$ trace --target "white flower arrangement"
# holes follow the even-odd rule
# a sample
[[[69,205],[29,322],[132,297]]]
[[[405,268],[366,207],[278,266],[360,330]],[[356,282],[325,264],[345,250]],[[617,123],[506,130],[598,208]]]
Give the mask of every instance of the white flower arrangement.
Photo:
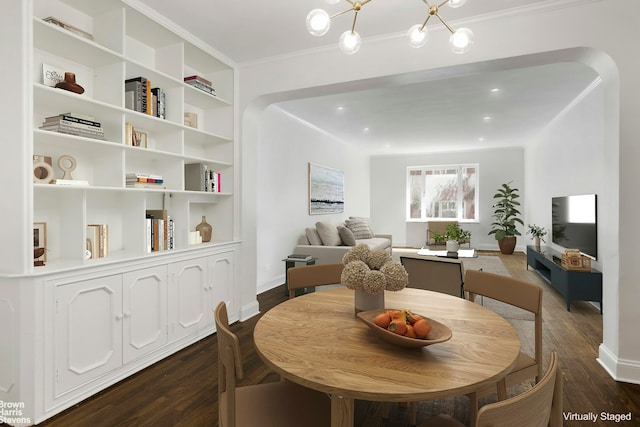
[[[408,274],[402,264],[396,261],[392,260],[391,256],[384,250],[379,250],[371,251],[367,245],[361,244],[354,247],[345,254],[343,258],[344,268],[341,277],[342,284],[351,289],[358,290],[364,290],[368,293],[374,295],[379,294],[385,290],[398,291],[406,287],[408,283]]]

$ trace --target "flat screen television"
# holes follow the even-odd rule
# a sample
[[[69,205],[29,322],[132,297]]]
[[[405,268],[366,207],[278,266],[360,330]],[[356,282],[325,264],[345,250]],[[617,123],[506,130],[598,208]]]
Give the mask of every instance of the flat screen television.
[[[597,258],[597,197],[594,193],[585,195],[575,195],[552,198],[552,242],[567,249],[579,249],[583,254],[595,259]]]

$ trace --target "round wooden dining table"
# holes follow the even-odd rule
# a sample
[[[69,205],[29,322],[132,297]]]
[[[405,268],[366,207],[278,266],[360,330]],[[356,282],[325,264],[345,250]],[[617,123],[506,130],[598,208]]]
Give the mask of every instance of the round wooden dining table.
[[[257,352],[267,365],[284,378],[309,388],[328,393],[331,397],[331,426],[352,427],[354,422],[354,399],[389,402],[402,402],[428,400],[467,394],[477,389],[481,383],[499,380],[513,368],[520,350],[520,340],[514,328],[502,317],[490,310],[464,299],[437,292],[408,288],[395,292],[385,291],[385,309],[407,309],[440,322],[451,328],[452,336],[449,341],[415,349],[399,347],[381,339],[354,314],[354,292],[346,287],[318,291],[285,301],[265,313],[255,326],[254,337]]]

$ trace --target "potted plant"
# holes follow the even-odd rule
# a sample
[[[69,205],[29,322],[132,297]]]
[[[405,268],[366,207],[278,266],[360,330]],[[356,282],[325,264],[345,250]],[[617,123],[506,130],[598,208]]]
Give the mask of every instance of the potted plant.
[[[469,241],[471,234],[471,232],[461,229],[457,223],[447,225],[444,234],[434,233],[433,239],[437,242],[446,242],[446,247],[447,251],[452,252],[456,252],[459,248],[460,243]]]
[[[518,200],[519,196],[519,189],[511,187],[511,182],[502,184],[493,197],[494,199],[494,221],[491,225],[492,228],[488,234],[493,234],[499,245],[502,254],[512,254],[515,248],[517,236],[521,236],[516,224],[525,225],[520,217],[521,213],[518,209],[520,205]]]
[[[536,250],[540,251],[540,243],[541,241],[545,243],[544,237],[547,233],[547,230],[543,227],[538,226],[534,224],[533,225],[529,224],[527,234],[529,234],[533,237]]]

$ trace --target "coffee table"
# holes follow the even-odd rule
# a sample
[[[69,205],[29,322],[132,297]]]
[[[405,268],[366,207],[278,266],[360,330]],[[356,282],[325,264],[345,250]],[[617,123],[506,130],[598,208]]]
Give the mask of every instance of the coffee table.
[[[477,258],[478,256],[476,249],[460,249],[456,252],[452,253],[445,250],[432,250],[428,248],[421,248],[417,253],[418,255],[437,256],[441,257],[458,258]]]

